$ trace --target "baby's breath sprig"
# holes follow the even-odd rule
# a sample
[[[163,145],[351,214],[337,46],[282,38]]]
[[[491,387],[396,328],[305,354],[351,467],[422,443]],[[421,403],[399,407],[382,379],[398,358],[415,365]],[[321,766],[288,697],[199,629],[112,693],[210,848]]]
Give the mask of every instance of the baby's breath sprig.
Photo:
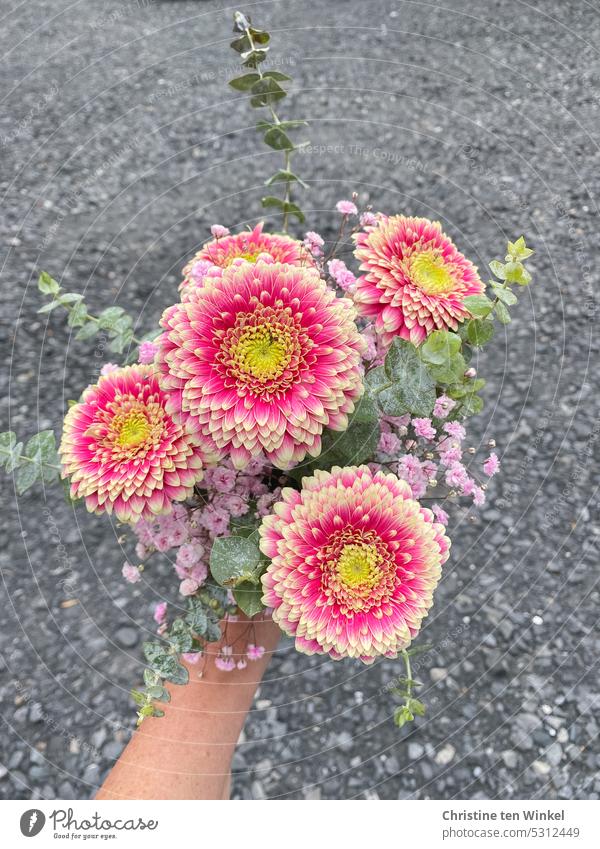
[[[289,131],[308,124],[302,120],[292,120],[282,121],[277,114],[275,107],[278,102],[286,97],[287,93],[280,83],[291,81],[291,77],[279,71],[273,70],[262,70],[261,65],[268,56],[270,33],[252,26],[250,18],[237,10],[234,14],[234,32],[239,35],[231,42],[231,47],[240,54],[243,67],[250,69],[248,73],[230,80],[229,85],[237,91],[250,93],[250,105],[254,108],[267,108],[271,119],[259,121],[256,126],[263,135],[264,142],[273,149],[284,153],[284,165],[266,181],[265,185],[270,186],[283,182],[283,198],[269,195],[262,198],[262,207],[279,209],[283,216],[282,230],[287,234],[290,216],[296,217],[301,224],[305,220],[304,215],[298,204],[292,201],[292,183],[307,188],[307,184],[291,170],[292,153],[304,145],[295,145],[288,135]]]

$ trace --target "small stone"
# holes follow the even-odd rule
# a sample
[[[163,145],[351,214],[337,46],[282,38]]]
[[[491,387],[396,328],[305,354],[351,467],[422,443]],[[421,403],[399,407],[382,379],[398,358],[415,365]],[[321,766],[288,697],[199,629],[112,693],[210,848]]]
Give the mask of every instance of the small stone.
[[[132,648],[138,643],[138,631],[135,629],[127,626],[123,626],[118,628],[115,634],[115,639],[117,643],[126,648]]]
[[[549,763],[553,766],[558,766],[562,758],[562,749],[560,745],[556,742],[552,743],[546,751],[545,755]]]
[[[501,755],[504,763],[507,768],[511,769],[515,769],[518,764],[518,754],[513,750],[504,750]]]
[[[435,761],[438,765],[443,766],[447,765],[451,762],[455,755],[456,750],[452,745],[448,743],[443,748],[439,750],[435,757]]]
[[[424,748],[420,743],[414,742],[410,742],[408,745],[408,755],[410,760],[416,760],[423,756],[424,752]]]
[[[338,747],[344,752],[348,752],[352,750],[353,746],[353,739],[351,734],[347,731],[343,731],[339,734],[337,743]]]
[[[102,747],[102,753],[104,758],[111,760],[116,760],[120,755],[123,749],[123,743],[116,741],[110,741]]]
[[[44,714],[42,706],[39,702],[32,702],[29,712],[29,718],[30,722],[35,723],[42,721]]]
[[[550,773],[551,769],[551,765],[543,761],[537,760],[532,762],[531,766],[535,773],[540,776],[545,777]]]
[[[442,681],[447,678],[448,674],[447,669],[442,667],[432,667],[430,670],[430,676],[433,682],[438,682]]]

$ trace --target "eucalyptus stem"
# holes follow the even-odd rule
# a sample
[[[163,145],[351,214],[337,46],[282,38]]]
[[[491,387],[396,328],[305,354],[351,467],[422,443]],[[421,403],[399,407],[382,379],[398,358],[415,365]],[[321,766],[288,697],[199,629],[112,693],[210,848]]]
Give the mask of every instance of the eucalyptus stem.
[[[285,181],[284,194],[284,203],[288,205],[291,201],[291,181],[288,176]],[[248,24],[244,29],[244,33],[248,39],[252,51],[256,50],[257,46],[253,38],[251,28],[248,20]],[[284,149],[284,170],[289,174],[291,163],[291,151],[288,149]],[[289,212],[285,207],[283,215],[283,233],[288,234]],[[280,125],[281,121],[270,101],[268,107],[274,123]],[[256,72],[259,76],[261,82],[265,80],[266,78],[261,69],[260,64],[256,63]]]
[[[249,93],[251,108],[267,108],[270,119],[257,122],[257,129],[262,132],[265,144],[277,151],[283,153],[283,166],[265,182],[268,187],[276,183],[284,183],[283,196],[270,195],[262,198],[262,205],[266,208],[272,207],[281,211],[283,220],[282,229],[287,235],[291,217],[295,216],[302,224],[304,216],[298,204],[292,201],[292,183],[297,182],[306,189],[306,184],[295,174],[291,172],[292,153],[299,148],[288,136],[288,132],[307,123],[301,120],[282,120],[277,113],[277,105],[280,100],[286,97],[287,93],[280,83],[292,80],[289,76],[279,71],[272,69],[261,70],[261,63],[266,60],[269,48],[270,34],[252,25],[250,18],[238,11],[234,13],[234,32],[238,34],[230,46],[240,54],[243,68],[251,69],[246,73],[229,81],[229,85],[236,90]]]

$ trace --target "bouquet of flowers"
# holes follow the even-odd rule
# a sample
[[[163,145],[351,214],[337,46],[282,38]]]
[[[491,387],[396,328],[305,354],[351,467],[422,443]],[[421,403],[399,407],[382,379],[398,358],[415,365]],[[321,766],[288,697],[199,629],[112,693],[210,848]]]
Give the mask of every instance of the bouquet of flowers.
[[[161,714],[159,702],[168,698],[165,680],[183,685],[209,642],[220,645],[213,661],[223,670],[242,668],[265,651],[254,639],[253,617],[270,615],[301,652],[371,662],[380,656],[403,658],[407,672],[396,680],[398,726],[423,713],[409,665],[413,647],[450,550],[447,506],[463,498],[480,507],[486,498],[486,480],[497,472],[500,462],[493,451],[479,461],[463,447],[468,417],[481,412],[484,381],[471,363],[493,336],[496,323],[508,324],[518,288],[531,282],[524,263],[532,253],[522,237],[509,244],[504,260],[489,263],[494,279],[487,284],[436,222],[404,214],[385,214],[359,205],[359,196],[337,202],[338,237],[329,243],[313,230],[296,239],[288,233],[292,219],[302,225],[305,217],[291,193],[306,186],[292,170],[292,156],[301,147],[290,138],[305,122],[281,120],[277,111],[289,76],[266,68],[270,36],[236,12],[233,44],[245,71],[229,83],[267,116],[256,125],[266,144],[283,155],[283,166],[266,183],[283,193],[263,198],[263,206],[275,213],[282,232],[267,232],[262,222],[249,231],[233,234],[221,224],[211,226],[211,238],[184,268],[177,303],[166,307],[157,330],[137,339],[131,318],[117,305],[91,316],[81,294],[67,292],[47,273],[40,274],[39,290],[51,299],[39,312],[64,308],[78,340],[89,340],[102,330],[124,365],[105,364],[99,377],[67,411],[58,448],[52,431],[37,433],[24,448],[12,431],[0,434],[0,456],[20,495],[37,481],[64,480],[69,498],[132,528],[137,562],[123,565],[124,579],[135,584],[149,563],[162,557],[173,565],[183,602],[173,617],[164,602],[156,607],[157,640],[145,643],[145,688],[133,691],[139,718]],[[228,645],[227,624],[241,612],[249,618],[245,645]],[[352,252],[357,265],[353,272],[341,257]]]

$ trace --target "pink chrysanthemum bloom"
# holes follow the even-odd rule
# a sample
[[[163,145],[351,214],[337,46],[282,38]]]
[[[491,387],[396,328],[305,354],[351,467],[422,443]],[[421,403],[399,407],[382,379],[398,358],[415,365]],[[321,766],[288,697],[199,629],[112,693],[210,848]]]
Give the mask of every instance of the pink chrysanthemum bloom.
[[[360,268],[365,274],[357,280],[354,299],[361,314],[373,319],[386,344],[390,344],[395,335],[419,345],[435,329],[455,329],[469,314],[463,302],[464,297],[483,293],[484,286],[478,275],[476,267],[459,252],[451,240],[443,233],[440,223],[426,219],[399,215],[391,217],[382,217],[378,224],[354,235],[356,257],[361,263]]]
[[[236,468],[244,468],[252,458],[264,454],[274,465],[286,470],[309,454],[316,457],[320,452],[323,427],[344,431],[356,400],[363,392],[360,361],[364,344],[355,322],[356,312],[349,298],[337,298],[313,268],[260,262],[235,265],[206,278],[203,286],[188,293],[185,302],[167,308],[162,318],[161,351],[157,357],[162,373],[161,383],[168,396],[168,411],[184,420],[205,439],[212,439],[217,457],[228,456]]]
[[[65,418],[60,448],[63,478],[70,478],[70,493],[73,498],[85,498],[88,511],[114,513],[120,521],[136,522],[141,518],[152,518],[155,514],[171,511],[171,501],[180,501],[192,495],[194,483],[202,478],[202,457],[197,438],[176,422],[166,410],[166,396],[159,386],[158,377],[151,366],[135,365],[112,371],[84,391],[81,401],[71,407]]]
[[[253,230],[218,238],[206,244],[183,269],[183,281],[180,288],[181,292],[189,286],[196,286],[199,276],[196,272],[196,265],[200,271],[200,277],[204,278],[208,265],[226,268],[237,259],[242,259],[255,264],[260,255],[266,255],[276,262],[294,265],[313,265],[313,260],[310,253],[302,243],[285,235],[263,233],[264,222],[260,222]]]
[[[295,636],[297,649],[306,653],[329,653],[335,660],[348,655],[370,663],[378,655],[393,657],[410,643],[418,632],[423,618],[431,606],[433,593],[448,555],[450,542],[431,511],[412,498],[410,487],[394,475],[360,466],[319,471],[312,477],[304,479],[301,492],[287,487],[272,514],[263,519],[260,529],[260,547],[271,563],[263,577],[263,603],[273,608],[273,618],[286,633]]]

